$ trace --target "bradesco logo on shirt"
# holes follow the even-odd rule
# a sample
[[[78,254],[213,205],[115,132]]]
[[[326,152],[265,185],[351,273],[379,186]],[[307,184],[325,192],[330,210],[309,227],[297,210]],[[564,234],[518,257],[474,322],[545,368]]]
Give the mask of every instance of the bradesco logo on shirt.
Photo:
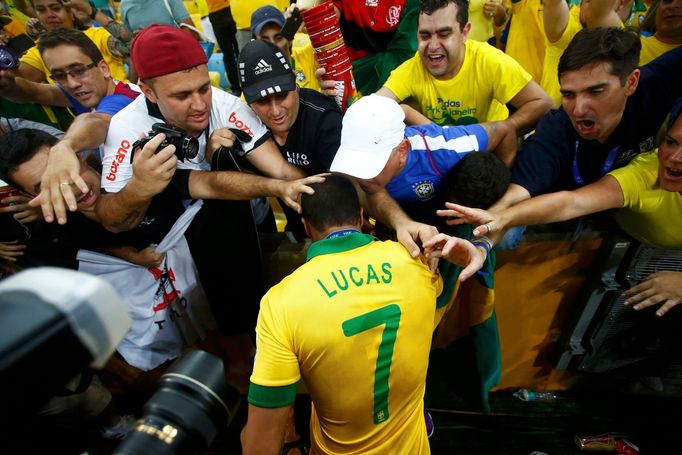
[[[114,157],[110,166],[109,172],[105,178],[110,181],[115,181],[118,170],[120,164],[123,163],[132,144],[127,140],[125,139],[121,141],[120,146],[117,151],[116,156]]]

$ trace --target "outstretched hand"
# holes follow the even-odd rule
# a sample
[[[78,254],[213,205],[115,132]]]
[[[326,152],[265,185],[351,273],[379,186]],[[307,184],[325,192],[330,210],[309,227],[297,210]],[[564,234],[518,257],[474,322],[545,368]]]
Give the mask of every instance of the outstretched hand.
[[[10,196],[0,200],[1,205],[0,208],[0,213],[14,213],[13,217],[20,223],[25,224],[40,220],[42,220],[42,215],[39,209],[29,206],[30,197],[22,194],[20,195]]]
[[[52,222],[56,217],[58,224],[65,224],[67,220],[67,209],[73,212],[77,210],[77,204],[73,186],[78,187],[83,194],[89,192],[89,187],[80,175],[81,164],[75,150],[64,141],[60,141],[51,148],[48,157],[46,167],[41,179],[41,191],[29,204],[34,207],[41,207],[45,221]]]
[[[482,209],[472,208],[449,202],[445,202],[446,209],[442,210],[437,210],[437,215],[443,217],[451,217],[445,222],[449,225],[471,224],[477,227],[473,231],[473,235],[477,237],[485,235],[488,236],[494,232],[499,233],[504,230],[506,226],[498,215],[489,212]]]
[[[314,194],[314,190],[309,185],[315,183],[324,183],[326,174],[320,174],[299,179],[288,181],[282,181],[282,188],[279,197],[290,207],[298,213],[301,214],[300,198],[301,194],[305,193],[310,195]]]
[[[425,250],[425,257],[430,260],[443,258],[452,263],[464,267],[459,276],[459,281],[464,281],[480,270],[486,260],[487,254],[483,249],[473,245],[470,241],[440,233],[423,243]]]
[[[636,310],[641,310],[647,307],[655,305],[662,305],[656,311],[656,316],[662,316],[676,305],[682,303],[682,272],[670,271],[659,271],[648,277],[642,282],[626,291],[622,294],[628,299],[623,303],[627,306],[631,306]]]
[[[396,227],[396,235],[397,239],[408,251],[413,258],[418,258],[421,254],[420,244],[422,245],[431,238],[438,234],[438,230],[433,226],[427,224],[416,222],[411,220]],[[437,270],[438,258],[432,258],[427,260],[430,269],[433,273]]]

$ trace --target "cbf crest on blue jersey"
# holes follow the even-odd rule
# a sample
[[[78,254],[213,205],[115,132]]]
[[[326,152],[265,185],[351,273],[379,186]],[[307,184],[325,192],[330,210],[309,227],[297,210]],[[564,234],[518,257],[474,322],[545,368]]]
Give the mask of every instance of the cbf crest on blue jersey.
[[[435,193],[434,189],[434,185],[432,181],[428,180],[422,180],[412,184],[412,188],[415,193],[420,200],[425,201],[433,198]]]

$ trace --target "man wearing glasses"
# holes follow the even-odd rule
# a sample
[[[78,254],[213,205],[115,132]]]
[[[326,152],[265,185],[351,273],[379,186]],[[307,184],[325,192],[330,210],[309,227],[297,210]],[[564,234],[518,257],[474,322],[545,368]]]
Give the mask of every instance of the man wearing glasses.
[[[50,76],[58,85],[33,82],[14,75],[13,70],[0,70],[0,95],[17,102],[69,107],[78,114],[61,141],[50,150],[50,158],[43,181],[46,185],[59,187],[59,183],[68,179],[61,174],[68,173],[68,169],[79,169],[74,153],[95,148],[104,143],[112,116],[125,107],[139,95],[139,90],[136,86],[115,80],[108,65],[97,47],[83,32],[63,28],[49,31],[41,38],[38,47],[44,62],[50,72]]]

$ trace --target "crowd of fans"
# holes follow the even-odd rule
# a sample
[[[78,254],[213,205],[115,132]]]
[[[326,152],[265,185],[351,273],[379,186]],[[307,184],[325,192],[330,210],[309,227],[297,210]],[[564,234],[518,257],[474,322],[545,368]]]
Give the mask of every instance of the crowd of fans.
[[[1,0],[0,179],[17,190],[0,200],[0,264],[2,277],[35,266],[56,265],[98,274],[114,284],[137,322],[87,395],[98,404],[80,408],[85,418],[99,416],[103,437],[123,437],[132,422],[111,406],[111,395],[151,391],[159,374],[187,348],[209,349],[225,360],[231,382],[251,372],[249,422],[241,438],[247,454],[279,449],[283,443],[300,451],[290,409],[302,377],[314,402],[311,445],[324,453],[388,451],[397,446],[410,453],[427,453],[430,418],[424,414],[424,381],[432,333],[437,326],[433,347],[447,345],[484,327],[497,336],[492,281],[496,244],[519,245],[524,226],[566,220],[609,209],[620,228],[642,244],[665,249],[682,249],[682,149],[682,0],[519,0],[331,0],[353,69],[358,95],[349,106],[336,104],[339,86],[327,78],[303,23],[292,38],[281,33],[298,12],[322,2],[222,0],[123,0],[119,3],[103,0]],[[280,229],[308,249],[308,263],[266,294],[266,264],[259,239]],[[682,272],[655,274],[629,291],[627,303],[637,310],[656,305],[660,317],[682,302]],[[352,370],[344,381],[330,379],[340,367],[374,348],[343,352],[342,341],[385,323],[373,379]],[[487,409],[487,390],[500,379],[499,354],[478,365],[482,409]],[[346,310],[323,322],[327,309],[315,291],[341,309],[357,301],[367,318],[360,323]],[[215,52],[220,53],[229,87],[219,87],[207,67]],[[420,349],[393,344],[398,323]],[[402,243],[381,249],[360,231]],[[430,313],[414,314],[400,306],[431,305]],[[363,398],[358,388],[363,381],[374,382],[374,392]],[[337,318],[345,336],[334,338],[332,324]],[[63,413],[65,406],[45,406],[45,414]],[[200,44],[214,40],[219,52]]]

